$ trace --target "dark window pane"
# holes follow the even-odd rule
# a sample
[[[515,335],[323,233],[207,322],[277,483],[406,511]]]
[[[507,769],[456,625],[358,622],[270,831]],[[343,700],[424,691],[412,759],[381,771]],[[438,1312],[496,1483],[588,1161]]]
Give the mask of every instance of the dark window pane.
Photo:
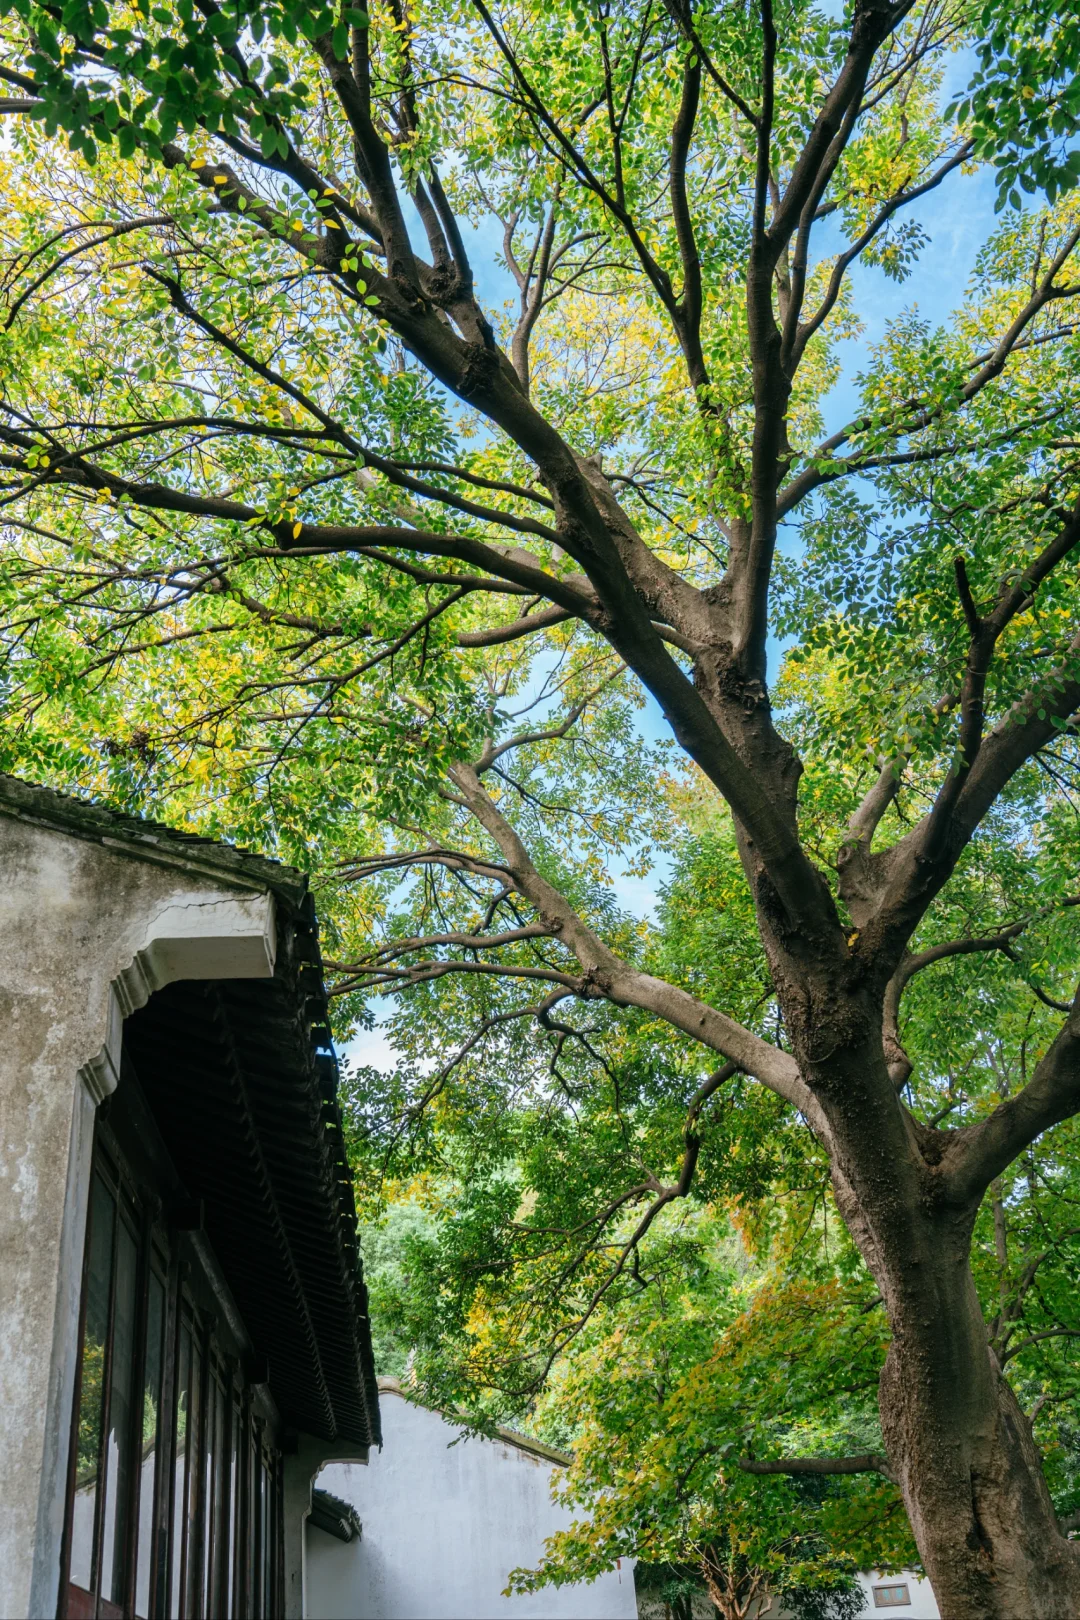
[[[202,1411],[202,1355],[193,1337],[190,1389],[190,1423],[188,1447],[187,1564],[187,1599],[184,1611],[189,1620],[197,1620],[202,1614],[202,1597],[201,1576],[202,1572],[200,1503],[201,1483],[201,1461],[200,1434]]]
[[[228,1613],[228,1591],[229,1457],[229,1410],[226,1385],[216,1373],[212,1386],[214,1409],[213,1498],[213,1527],[211,1555],[208,1561],[208,1613],[222,1618]]]
[[[136,1240],[122,1220],[117,1231],[109,1405],[105,1446],[106,1489],[104,1495],[104,1521],[102,1539],[102,1572],[98,1590],[110,1601],[121,1606],[125,1599],[126,1562],[133,1468],[135,1402],[133,1398],[137,1252]]]
[[[251,1615],[258,1617],[261,1612],[259,1572],[259,1552],[261,1532],[257,1445],[257,1436],[253,1425],[248,1424],[247,1473],[250,1509],[249,1520],[248,1545],[246,1551]]]
[[[195,1305],[208,1297],[196,1269],[189,1285],[182,1281],[192,1263],[179,1245],[161,1253],[151,1236],[151,1215],[143,1209],[139,1223],[140,1195],[124,1180],[118,1193],[109,1153],[101,1152],[91,1179],[86,1255],[86,1280],[71,1490],[65,1534],[70,1555],[64,1613],[143,1620],[267,1620],[280,1598],[279,1459],[263,1420],[254,1418],[233,1366],[220,1354],[216,1339],[225,1324]]]
[[[261,1462],[261,1511],[262,1541],[262,1614],[269,1620],[271,1612],[271,1587],[270,1583],[272,1538],[272,1522],[270,1510],[270,1480],[264,1458]]]
[[[154,1497],[156,1477],[156,1456],[159,1431],[163,1349],[165,1292],[163,1281],[153,1272],[149,1281],[146,1351],[143,1382],[139,1501],[139,1515],[135,1611],[140,1620],[145,1620],[149,1612],[151,1574],[153,1561]]]
[[[174,1459],[169,1618],[175,1620],[181,1615],[180,1598],[183,1569],[185,1512],[186,1462],[189,1423],[191,1334],[185,1323],[181,1328],[178,1365],[176,1371],[176,1386],[177,1390],[174,1444]]]
[[[250,1414],[245,1405],[240,1430],[241,1511],[238,1539],[238,1553],[240,1592],[238,1614],[246,1620],[255,1613],[254,1550],[257,1537],[257,1507],[253,1487],[253,1461],[252,1430]]]
[[[241,1457],[241,1439],[240,1414],[235,1405],[235,1395],[231,1395],[229,1477],[228,1568],[228,1599],[227,1620],[231,1620],[240,1613],[238,1603],[239,1559],[237,1555],[237,1539],[238,1535]]]
[[[71,1525],[70,1581],[85,1589],[93,1589],[95,1525],[100,1469],[104,1385],[105,1351],[108,1330],[115,1206],[112,1193],[99,1174],[93,1175],[89,1220],[85,1323],[80,1365],[80,1387],[75,1486]]]
[[[212,1356],[208,1355],[210,1363],[206,1380],[207,1402],[204,1417],[202,1531],[202,1566],[201,1583],[204,1596],[204,1612],[208,1617],[215,1614],[212,1566],[220,1499],[217,1462],[220,1446],[217,1429],[219,1408],[217,1378]]]

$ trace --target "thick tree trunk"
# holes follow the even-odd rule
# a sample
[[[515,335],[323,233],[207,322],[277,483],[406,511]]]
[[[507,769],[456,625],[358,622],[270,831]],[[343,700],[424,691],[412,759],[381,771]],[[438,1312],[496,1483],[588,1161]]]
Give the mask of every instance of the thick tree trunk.
[[[960,1253],[953,1234],[943,1235],[939,1260],[930,1264],[930,1276],[884,1281],[894,1338],[880,1383],[880,1408],[887,1451],[898,1478],[922,1558],[933,1585],[944,1620],[1071,1620],[1080,1615],[1080,1552],[1060,1535],[1030,1426],[987,1343],[987,1334],[968,1263],[966,1240]]]
[[[1030,1426],[992,1352],[970,1265],[970,1245],[979,1199],[957,1206],[939,1169],[946,1136],[917,1124],[903,1109],[887,1070],[882,1048],[880,1006],[864,985],[850,987],[805,975],[799,996],[785,995],[785,1015],[801,1067],[823,1109],[838,1205],[881,1291],[894,1337],[878,1391],[885,1444],[944,1620],[1076,1620],[1080,1615],[1080,1551],[1060,1534]]]

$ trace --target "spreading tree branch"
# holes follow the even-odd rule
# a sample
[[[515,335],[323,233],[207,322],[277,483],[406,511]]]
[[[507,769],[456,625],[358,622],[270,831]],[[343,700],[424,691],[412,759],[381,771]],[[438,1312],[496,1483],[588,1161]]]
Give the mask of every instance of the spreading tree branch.
[[[756,1475],[850,1475],[869,1472],[878,1473],[895,1483],[895,1476],[886,1456],[879,1454],[866,1454],[840,1458],[826,1457],[814,1457],[760,1460],[747,1457],[738,1458],[738,1467],[745,1472]]]

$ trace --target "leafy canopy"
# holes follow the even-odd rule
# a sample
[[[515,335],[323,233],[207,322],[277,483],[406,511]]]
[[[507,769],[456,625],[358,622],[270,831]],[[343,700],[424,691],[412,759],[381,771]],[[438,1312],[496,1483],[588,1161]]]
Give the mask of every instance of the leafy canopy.
[[[1009,607],[977,698],[988,724],[1042,727],[915,925],[886,1002],[885,1044],[918,1123],[972,1128],[1023,1086],[1053,1042],[1077,979],[1074,556],[1059,540],[1078,497],[1078,26],[1054,5],[780,6],[435,1],[416,14],[402,5],[12,3],[3,7],[5,109],[18,115],[0,154],[3,765],[281,853],[314,873],[343,1035],[391,1002],[395,1067],[351,1076],[349,1125],[368,1218],[409,1228],[375,1281],[389,1337],[431,1396],[491,1416],[522,1414],[580,1441],[567,1491],[593,1518],[553,1548],[543,1575],[570,1578],[625,1550],[704,1564],[737,1604],[751,1585],[817,1584],[861,1561],[909,1558],[894,1488],[875,1470],[822,1488],[741,1468],[799,1446],[881,1452],[869,1397],[887,1339],[860,1261],[838,1241],[819,1118],[789,1081],[791,1040],[739,829],[720,801],[694,694],[709,693],[734,738],[763,738],[755,769],[801,755],[797,832],[854,953],[857,892],[840,882],[854,818],[882,782],[877,850],[903,840],[974,758],[970,707],[959,696],[979,617]],[[1075,1509],[1074,1126],[1064,1126],[998,1175],[975,1224],[975,1275],[998,1356],[1034,1418],[1060,1511]],[[785,358],[779,406],[759,382],[766,364],[751,289],[767,216],[776,230],[860,29],[882,26],[833,160],[763,281]],[[920,203],[993,162],[1002,210],[948,321],[920,313],[920,278],[938,274]],[[780,552],[760,565],[735,663],[701,616],[742,602],[768,465]],[[908,310],[856,351],[876,273],[913,287]],[[631,564],[623,597],[591,560],[597,512]],[[786,646],[765,730],[766,629]],[[957,51],[975,52],[970,88],[944,106]],[[730,1222],[748,1235],[754,1266],[733,1259]],[[843,379],[858,405],[838,427],[834,389]],[[681,750],[643,705],[659,694]]]

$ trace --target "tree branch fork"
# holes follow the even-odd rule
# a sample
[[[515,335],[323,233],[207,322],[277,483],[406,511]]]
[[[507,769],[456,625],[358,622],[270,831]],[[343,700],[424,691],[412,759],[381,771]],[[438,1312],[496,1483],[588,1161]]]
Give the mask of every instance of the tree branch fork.
[[[529,395],[526,338],[541,317],[558,251],[547,220],[528,274],[517,355],[503,353],[477,296],[460,229],[433,162],[410,190],[373,97],[367,39],[354,40],[354,61],[339,61],[331,38],[314,42],[335,116],[352,139],[363,202],[352,201],[284,126],[274,159],[242,142],[246,169],[324,200],[326,229],[313,242],[283,227],[283,215],[229,162],[195,162],[173,142],[161,160],[296,257],[303,273],[328,279],[344,301],[392,331],[418,361],[523,454],[536,483],[498,488],[503,507],[449,490],[359,443],[328,410],[201,312],[178,276],[151,268],[177,314],[211,346],[289,397],[333,451],[414,501],[438,500],[454,517],[456,532],[425,525],[413,504],[399,523],[331,524],[273,517],[231,496],[118,475],[99,452],[77,451],[54,424],[37,433],[5,423],[0,465],[20,479],[18,498],[46,488],[264,533],[282,559],[349,551],[407,569],[416,557],[445,561],[444,573],[424,566],[425,583],[543,603],[499,628],[463,633],[462,647],[499,645],[576,619],[608,644],[662,707],[679,742],[731,808],[779,993],[794,1005],[814,975],[843,999],[857,979],[878,984],[890,1106],[900,1118],[899,996],[913,975],[952,953],[1010,949],[1021,928],[908,956],[907,945],[996,798],[1080,707],[1080,637],[1065,650],[1061,664],[986,735],[985,698],[991,666],[1012,624],[1080,542],[1080,502],[1017,580],[1002,582],[992,608],[980,609],[962,557],[954,565],[958,608],[969,641],[960,677],[958,749],[927,816],[886,851],[871,847],[898,789],[881,775],[857,812],[835,895],[799,835],[795,788],[799,763],[773,726],[764,674],[768,600],[779,519],[822,484],[907,454],[901,447],[938,420],[942,409],[922,401],[900,403],[876,458],[834,454],[875,423],[856,423],[823,443],[808,466],[789,480],[788,403],[797,366],[830,308],[802,317],[810,236],[864,109],[872,66],[911,10],[910,1],[857,0],[843,62],[783,183],[774,172],[775,29],[765,8],[760,108],[740,97],[703,50],[697,68],[691,9],[671,3],[683,71],[667,170],[682,289],[654,256],[617,180],[598,174],[537,92],[511,43],[479,0],[477,6],[546,155],[613,220],[678,340],[695,409],[710,410],[696,227],[687,180],[703,85],[711,85],[747,129],[753,166],[752,242],[746,288],[754,415],[747,520],[735,523],[724,577],[704,591],[649,545],[601,469],[580,456]],[[777,1092],[829,1143],[834,1129],[809,1065],[706,1003],[619,956],[541,873],[522,837],[482,777],[495,758],[452,766],[449,786],[498,857],[428,850],[414,858],[494,875],[530,904],[537,920],[503,933],[420,935],[343,966],[355,986],[414,984],[453,973],[525,978],[651,1013]],[[934,1172],[950,1197],[972,1200],[1030,1139],[1080,1108],[1080,1014],[1075,1001],[1026,1088],[978,1123],[949,1133]],[[1080,227],[1066,239],[1009,327],[963,385],[958,411],[1000,378],[1042,311],[1079,291],[1060,279],[1080,239]],[[916,187],[906,183],[836,263],[824,304],[837,299],[846,271],[895,211],[963,164],[957,151]],[[564,965],[484,961],[484,952],[555,941]],[[5,68],[3,79],[20,94],[0,101],[0,112],[21,117],[38,98],[34,81]],[[394,113],[401,131],[416,130],[416,84],[406,79]],[[405,200],[419,209],[431,257],[414,250],[406,224]],[[677,1181],[656,1194],[667,1201],[694,1172],[686,1157]],[[849,902],[856,929],[846,927],[840,907]],[[251,108],[264,116],[255,83]]]

